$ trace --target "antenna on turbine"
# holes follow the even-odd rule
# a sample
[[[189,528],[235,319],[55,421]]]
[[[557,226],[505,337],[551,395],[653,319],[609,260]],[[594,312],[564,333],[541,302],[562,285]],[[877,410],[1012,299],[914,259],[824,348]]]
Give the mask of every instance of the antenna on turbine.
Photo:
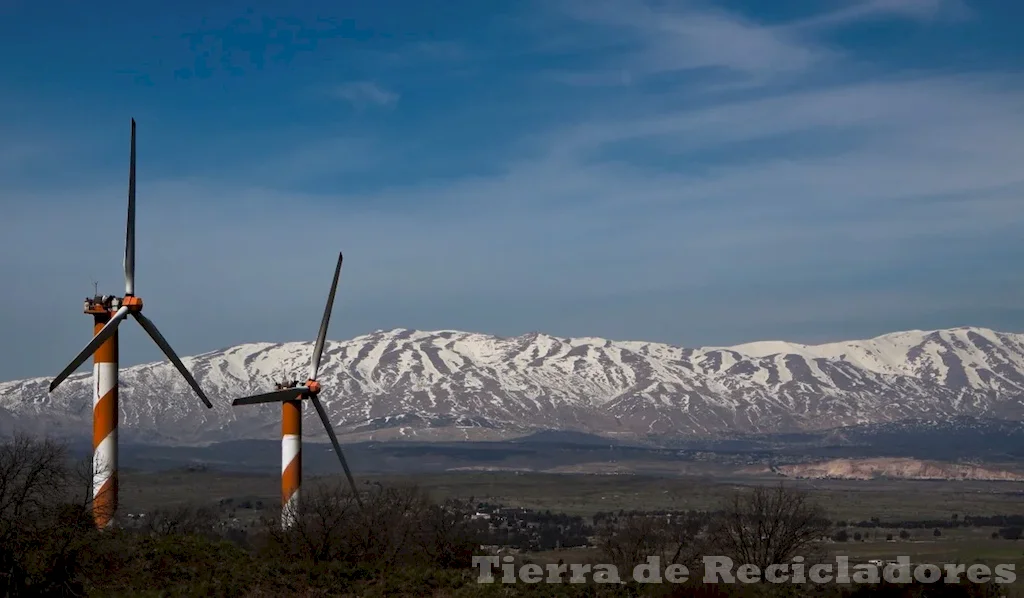
[[[94,286],[94,297],[97,296],[98,296],[98,281],[95,281],[93,282]]]

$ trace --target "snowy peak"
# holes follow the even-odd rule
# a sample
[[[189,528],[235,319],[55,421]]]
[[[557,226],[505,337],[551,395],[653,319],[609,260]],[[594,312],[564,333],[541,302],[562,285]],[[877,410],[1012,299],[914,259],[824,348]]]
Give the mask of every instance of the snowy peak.
[[[809,360],[822,359],[847,362],[859,368],[881,374],[909,376],[928,379],[955,387],[995,388],[1007,384],[1018,390],[1024,388],[1024,380],[1014,373],[1024,369],[1024,348],[1022,335],[997,332],[986,328],[961,327],[952,329],[925,331],[916,330],[886,334],[872,339],[831,343],[810,346],[779,341],[754,342],[730,348],[748,356],[796,355]]]
[[[968,327],[945,330],[897,332],[870,339],[810,345],[768,340],[729,347],[682,348],[665,344],[595,338],[560,338],[538,332],[507,338],[457,331],[380,330],[345,341],[327,342],[319,378],[325,389],[323,398],[338,428],[350,438],[502,438],[539,429],[562,429],[624,437],[671,436],[710,436],[730,432],[796,431],[892,421],[910,417],[942,418],[966,415],[1018,419],[1024,414],[1024,335]],[[216,405],[206,411],[169,363],[159,362],[121,369],[122,433],[170,443],[198,443],[243,438],[274,438],[280,413],[273,405],[232,409],[229,402],[236,397],[265,390],[283,377],[302,378],[307,372],[311,342],[244,344],[182,359]],[[46,393],[47,378],[0,383],[0,417],[0,421],[50,430],[87,430],[91,404],[89,372],[72,376],[53,396]]]

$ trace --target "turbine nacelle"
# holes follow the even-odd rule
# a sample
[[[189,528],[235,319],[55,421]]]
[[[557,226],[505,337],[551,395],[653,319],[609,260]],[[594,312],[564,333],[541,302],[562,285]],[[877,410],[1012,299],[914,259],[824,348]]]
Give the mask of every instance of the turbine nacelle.
[[[322,387],[319,382],[313,379],[309,379],[300,386],[299,380],[287,380],[275,383],[275,390],[280,390],[301,389],[304,394],[314,395],[319,394],[322,389]]]
[[[280,390],[293,389],[299,386],[299,380],[293,380],[289,381],[285,379],[284,381],[275,383],[275,390]]]

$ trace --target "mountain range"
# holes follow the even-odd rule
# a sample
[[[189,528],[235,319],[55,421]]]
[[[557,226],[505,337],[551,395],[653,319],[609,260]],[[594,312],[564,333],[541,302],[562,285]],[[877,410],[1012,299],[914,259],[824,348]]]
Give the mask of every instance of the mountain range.
[[[389,330],[327,343],[321,368],[322,398],[343,442],[370,440],[501,440],[545,430],[579,431],[619,440],[655,442],[660,439],[713,438],[739,434],[804,432],[915,419],[939,422],[959,417],[1024,420],[1024,335],[973,327],[897,332],[870,339],[810,345],[768,340],[729,347],[686,348],[650,342],[558,337],[537,333],[508,338],[456,331]],[[278,438],[281,409],[276,405],[230,407],[234,398],[270,389],[284,377],[303,380],[313,343],[247,343],[182,359],[215,404],[206,410],[167,361],[122,368],[120,375],[121,437],[124,441],[176,446],[194,446],[230,440]],[[78,437],[91,434],[91,371],[73,375],[55,393],[47,393],[48,377],[0,383],[0,432],[21,429]],[[313,423],[314,410],[306,408],[307,433],[319,440],[321,427]]]

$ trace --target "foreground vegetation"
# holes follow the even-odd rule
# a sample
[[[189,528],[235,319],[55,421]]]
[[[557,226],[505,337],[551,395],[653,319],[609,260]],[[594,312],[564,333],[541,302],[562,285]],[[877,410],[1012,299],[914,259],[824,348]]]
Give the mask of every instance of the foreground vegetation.
[[[625,512],[606,515],[593,522],[594,553],[591,562],[615,564],[626,584],[600,584],[592,576],[583,583],[571,583],[569,574],[557,578],[563,583],[502,584],[500,570],[494,583],[479,583],[472,556],[486,554],[482,546],[493,535],[486,520],[474,517],[478,504],[453,497],[436,501],[415,485],[368,484],[359,508],[353,495],[334,483],[306,484],[293,528],[281,530],[273,509],[248,526],[236,526],[212,505],[200,503],[155,509],[123,521],[119,529],[97,531],[92,523],[88,469],[71,463],[64,446],[51,440],[20,437],[0,443],[0,594],[7,596],[356,596],[745,596],[790,595],[848,596],[1007,596],[1007,589],[994,584],[916,585],[885,587],[875,584],[857,586],[772,584],[700,585],[700,574],[687,584],[643,585],[630,581],[633,568],[651,556],[658,556],[663,566],[676,562],[699,572],[701,555],[724,555],[736,562],[765,566],[802,556],[810,562],[826,558],[830,540],[838,531],[825,510],[807,493],[780,486],[735,494],[712,513]],[[555,513],[550,519],[568,524],[577,535],[580,527]],[[514,565],[527,564],[530,557],[518,554]]]

